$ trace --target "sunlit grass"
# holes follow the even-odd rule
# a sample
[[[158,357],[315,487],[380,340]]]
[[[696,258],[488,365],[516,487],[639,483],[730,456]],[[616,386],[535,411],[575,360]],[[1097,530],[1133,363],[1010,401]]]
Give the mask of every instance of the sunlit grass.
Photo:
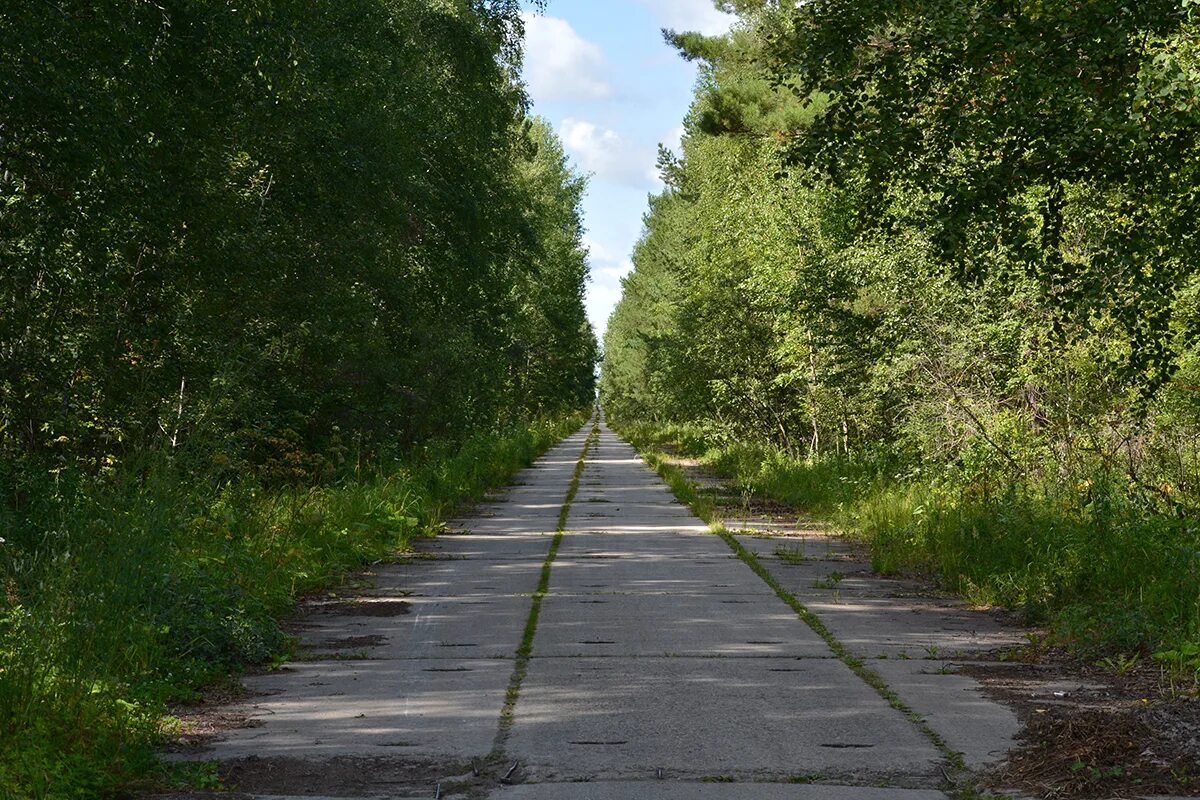
[[[402,552],[414,537],[433,535],[451,509],[479,499],[584,421],[583,416],[473,437],[458,445],[437,447],[324,486],[267,490],[251,484],[200,485],[180,479],[166,463],[153,464],[145,479],[131,485],[48,485],[21,520],[8,518],[0,551],[0,797],[13,799],[99,797],[136,784],[164,779],[152,751],[163,730],[165,705],[247,664],[268,661],[285,643],[276,620],[303,594],[334,583],[349,570]]]
[[[975,604],[1001,606],[1024,612],[1028,619],[1049,625],[1055,640],[1087,653],[1154,651],[1200,641],[1200,522],[1145,505],[1116,478],[1098,472],[1062,485],[1027,479],[1000,492],[982,492],[949,470],[933,480],[906,469],[891,455],[846,459],[803,460],[762,445],[726,441],[704,433],[701,426],[634,423],[618,427],[654,464],[664,447],[691,456],[753,494],[783,502],[803,512],[834,521],[841,532],[870,546],[874,568],[883,573],[923,574]],[[672,466],[661,473],[683,499],[697,493]]]

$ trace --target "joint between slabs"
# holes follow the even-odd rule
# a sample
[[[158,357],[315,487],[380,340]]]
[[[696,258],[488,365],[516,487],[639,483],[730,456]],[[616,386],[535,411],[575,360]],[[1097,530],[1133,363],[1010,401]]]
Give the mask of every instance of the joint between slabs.
[[[566,531],[566,526],[571,507],[577,494],[588,454],[599,436],[599,419],[595,418],[575,466],[559,515],[555,533],[542,566],[538,587],[532,596],[530,609],[523,632],[521,642],[516,651],[516,660],[506,693],[504,705],[501,711],[497,732],[489,758],[492,763],[500,764],[506,761],[505,752],[508,737],[514,721],[515,706],[519,698],[521,686],[527,673],[542,603],[548,592],[552,566]]]

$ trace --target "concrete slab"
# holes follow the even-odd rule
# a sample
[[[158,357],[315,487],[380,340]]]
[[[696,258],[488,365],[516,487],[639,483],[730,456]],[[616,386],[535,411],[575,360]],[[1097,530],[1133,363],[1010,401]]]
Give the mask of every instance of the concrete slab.
[[[654,594],[615,593],[573,594],[551,594],[543,603],[536,642],[537,656],[734,656],[747,657],[758,656],[827,658],[833,656],[823,641],[805,625],[798,625],[795,614],[767,590],[746,595],[677,592]]]
[[[511,660],[432,660],[299,662],[274,673],[246,678],[245,685],[256,697],[236,710],[246,713],[250,727],[233,730],[204,750],[188,754],[189,759],[226,761],[247,758],[329,759],[336,756],[418,758],[453,761],[482,756],[490,750],[496,731],[496,722],[512,669]]]
[[[1011,748],[1016,747],[1016,737],[1021,728],[1018,718],[1011,709],[988,698],[981,692],[978,682],[964,675],[955,674],[953,663],[945,662],[880,660],[868,663],[910,708],[925,718],[927,722],[946,742],[951,749],[961,754],[967,766],[973,769],[981,769],[999,762]]]
[[[524,530],[507,533],[480,535],[470,534],[443,535],[427,542],[422,542],[418,547],[418,552],[454,559],[479,559],[502,560],[544,558],[555,532],[556,520],[549,520],[547,529],[530,532]]]
[[[490,796],[493,800],[629,800],[634,797],[650,800],[946,800],[950,796],[935,790],[915,790],[827,785],[792,785],[761,783],[678,783],[663,781],[627,782],[554,783],[505,787],[494,791]]]
[[[857,561],[812,560],[796,564],[774,558],[760,560],[782,586],[791,593],[820,596],[833,590],[846,593],[879,597],[910,597],[917,594],[920,586],[914,582],[882,577],[873,573],[867,564]]]
[[[409,561],[380,571],[375,578],[376,588],[367,593],[372,595],[413,597],[430,596],[454,596],[463,597],[480,595],[493,596],[499,594],[529,594],[537,588],[544,556],[524,559],[494,560],[471,559],[419,560]]]
[[[468,597],[410,597],[403,600],[404,612],[395,616],[373,616],[336,613],[309,613],[301,619],[302,646],[308,651],[332,650],[350,654],[364,654],[372,659],[499,658],[512,656],[519,644],[520,634],[528,614],[529,598],[521,595],[477,595]],[[335,610],[346,606],[334,605]]]
[[[510,756],[526,765],[530,780],[596,780],[647,776],[662,768],[679,778],[730,777],[743,780],[770,778],[780,780],[800,774],[873,776],[882,780],[936,778],[939,753],[904,716],[893,710],[839,661],[819,659],[690,659],[533,658],[524,683],[509,744]]]
[[[861,560],[853,545],[837,537],[814,531],[797,530],[797,526],[793,526],[788,535],[756,535],[738,534],[744,525],[735,520],[726,520],[725,525],[744,547],[759,558],[765,560],[777,559],[780,552],[796,557],[815,560]],[[782,529],[788,527],[780,523]]]
[[[826,624],[830,630],[852,653],[864,657],[950,658],[1021,644],[1026,641],[1021,632],[1001,625],[993,616],[944,602],[917,598],[884,598],[843,595],[838,597],[827,591],[819,594],[798,593],[797,597]]]
[[[593,591],[639,593],[690,593],[741,594],[758,589],[744,577],[753,574],[736,560],[724,558],[697,560],[684,560],[674,556],[645,555],[635,558],[572,558],[564,556],[556,560],[551,576],[550,589],[553,593]]]
[[[565,559],[589,557],[605,557],[635,559],[654,558],[685,558],[690,561],[699,560],[731,561],[735,558],[725,543],[718,537],[707,532],[693,533],[666,531],[649,536],[642,532],[631,533],[624,530],[614,521],[606,532],[585,532],[569,531],[560,546],[559,555]]]

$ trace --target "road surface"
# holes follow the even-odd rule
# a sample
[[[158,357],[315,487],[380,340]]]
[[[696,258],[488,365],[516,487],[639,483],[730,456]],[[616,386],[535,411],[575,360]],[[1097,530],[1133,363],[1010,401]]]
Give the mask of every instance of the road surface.
[[[590,423],[520,474],[507,493],[420,547],[420,557],[380,568],[360,598],[308,603],[302,618],[306,657],[275,673],[249,678],[243,724],[185,757],[218,761],[234,788],[254,797],[451,797],[505,800],[601,800],[629,798],[740,800],[940,800],[952,796],[952,783],[1003,756],[1019,726],[1011,711],[989,700],[951,666],[1014,639],[989,616],[908,593],[904,584],[873,576],[838,539],[813,532],[737,530],[724,538],[710,532],[611,429]]]

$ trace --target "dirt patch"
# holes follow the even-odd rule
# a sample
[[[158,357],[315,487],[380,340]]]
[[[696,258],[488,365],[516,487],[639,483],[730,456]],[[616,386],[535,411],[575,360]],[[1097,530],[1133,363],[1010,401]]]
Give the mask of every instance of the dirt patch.
[[[235,705],[252,696],[241,684],[232,683],[209,687],[196,701],[171,705],[171,714],[178,722],[178,728],[171,732],[169,745],[165,751],[178,753],[195,751],[204,748],[214,736],[233,729],[255,727],[258,723],[251,721],[247,715],[238,711]]]
[[[1063,650],[1051,649],[1026,662],[966,665],[960,671],[978,680],[989,695],[1015,709],[1023,724],[1019,747],[1010,753],[1008,759],[985,777],[992,786],[1020,790],[1030,796],[1050,800],[1061,798],[1135,798],[1159,795],[1200,797],[1200,699],[1175,695],[1166,689],[1156,668],[1145,664],[1119,677],[1082,661]]]
[[[433,797],[438,783],[455,785],[461,787],[476,780],[471,764],[402,758],[335,758],[322,761],[285,758],[250,758],[223,764],[220,769],[221,780],[228,789],[249,794],[306,795],[320,795],[344,797],[377,796],[381,786],[391,793],[409,790],[421,790]],[[397,743],[398,748],[406,743]]]
[[[1019,788],[1041,798],[1115,798],[1153,795],[1200,796],[1200,754],[1172,729],[1189,728],[1193,738],[1200,725],[1195,702],[1175,701],[1146,708],[1131,707],[1100,710],[1082,710],[1063,707],[1048,709],[1030,720],[1022,733],[1023,745],[993,777],[997,785]]]
[[[315,615],[334,615],[380,617],[393,617],[411,613],[411,602],[394,599],[354,598],[330,601],[326,600],[307,603],[302,609],[302,614]]]

